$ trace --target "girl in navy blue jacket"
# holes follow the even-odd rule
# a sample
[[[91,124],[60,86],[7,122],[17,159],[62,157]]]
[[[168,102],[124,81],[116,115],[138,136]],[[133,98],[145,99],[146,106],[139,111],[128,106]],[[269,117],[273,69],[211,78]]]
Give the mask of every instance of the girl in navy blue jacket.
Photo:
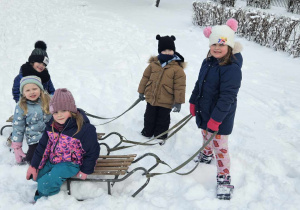
[[[46,51],[47,47],[47,45],[42,41],[37,41],[35,44],[35,48],[32,52],[28,59],[28,60],[29,61],[22,65],[20,69],[19,74],[15,77],[12,90],[13,98],[17,104],[18,100],[19,102],[20,94],[20,82],[23,77],[28,76],[37,76],[41,78],[44,89],[46,91],[51,95],[53,95],[55,91],[55,89],[50,77],[49,73],[46,67],[49,63],[49,58]]]
[[[64,88],[65,89],[57,89],[52,98],[49,105],[50,112],[53,114],[53,118],[50,122],[46,124],[46,129],[36,149],[26,176],[28,181],[32,175],[33,180],[37,180],[38,186],[34,199],[36,200],[43,196],[48,196],[56,194],[60,191],[60,187],[66,179],[77,175],[77,178],[86,179],[88,174],[93,173],[100,152],[100,148],[97,139],[96,129],[89,121],[84,112],[76,108],[75,102],[71,92]]]
[[[217,164],[217,197],[221,199],[230,199],[230,195],[232,191],[233,187],[230,183],[230,160],[228,148],[228,135],[232,132],[237,104],[237,95],[241,84],[242,76],[241,69],[243,60],[240,52],[242,49],[241,44],[234,41],[234,33],[237,29],[238,24],[235,19],[229,19],[226,24],[212,27],[208,27],[204,29],[204,34],[209,40],[209,44],[210,48],[206,59],[203,61],[197,81],[189,101],[191,114],[196,117],[197,126],[202,129],[203,144],[212,136],[213,132],[218,131],[218,133],[199,155],[197,161],[203,162],[209,164],[213,158],[213,153],[215,153]]]

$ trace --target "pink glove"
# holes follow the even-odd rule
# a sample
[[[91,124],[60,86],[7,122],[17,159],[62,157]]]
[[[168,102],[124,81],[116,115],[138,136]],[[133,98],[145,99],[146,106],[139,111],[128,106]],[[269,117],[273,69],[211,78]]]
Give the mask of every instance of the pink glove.
[[[196,116],[195,108],[195,104],[190,103],[190,113],[193,115],[191,116]]]
[[[214,120],[211,118],[210,119],[207,124],[207,126],[210,130],[214,131],[218,131],[219,129],[219,125],[223,122],[218,122]]]
[[[12,142],[11,147],[12,148],[14,149],[15,158],[17,162],[17,163],[21,163],[23,158],[27,157],[26,156],[23,151],[22,148],[22,142]]]
[[[36,181],[38,173],[39,170],[31,166],[30,165],[27,171],[26,178],[28,181],[31,177],[32,175],[33,180]]]
[[[79,171],[76,176],[76,177],[81,179],[84,180],[87,178],[87,174],[83,173],[84,172]]]

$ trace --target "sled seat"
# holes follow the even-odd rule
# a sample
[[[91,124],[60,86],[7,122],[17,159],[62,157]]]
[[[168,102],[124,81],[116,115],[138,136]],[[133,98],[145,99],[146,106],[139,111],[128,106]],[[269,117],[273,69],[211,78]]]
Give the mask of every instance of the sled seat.
[[[82,181],[87,182],[85,181],[96,182],[107,182],[108,194],[111,195],[111,188],[116,183],[114,182],[119,182],[123,181],[137,171],[143,171],[142,175],[146,175],[160,163],[162,163],[158,157],[154,154],[150,153],[147,153],[136,159],[137,154],[117,155],[100,155],[98,159],[96,164],[94,173],[88,175],[86,180],[79,179],[75,176],[71,178],[67,179],[67,184],[68,194],[71,195],[71,181]],[[156,164],[152,166],[149,170],[143,167],[137,167],[129,171],[130,166],[135,163],[147,156],[152,156],[156,158]],[[131,195],[134,197],[147,186],[150,180],[150,176],[145,182],[136,192]]]

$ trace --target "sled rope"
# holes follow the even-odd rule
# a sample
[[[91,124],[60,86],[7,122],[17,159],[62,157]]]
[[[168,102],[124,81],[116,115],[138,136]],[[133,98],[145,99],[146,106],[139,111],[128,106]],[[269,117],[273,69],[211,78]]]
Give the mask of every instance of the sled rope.
[[[116,132],[109,133],[109,134],[99,140],[103,140],[110,136],[110,135],[115,134],[119,136],[120,138],[120,143],[111,149],[109,150],[111,151],[115,151],[124,149],[132,147],[139,145],[146,146],[152,146],[157,144],[161,144],[160,142],[154,143],[148,143],[170,132],[176,128],[178,128],[170,134],[165,140],[162,140],[164,143],[171,137],[181,129],[193,116],[190,114],[189,114],[181,120],[168,130],[157,136],[145,142],[140,142],[129,140],[128,140],[123,136],[120,134]],[[129,146],[124,146],[118,147],[122,142],[127,143],[134,144]]]
[[[107,119],[107,120],[111,119],[110,121],[100,124],[94,126],[98,126],[102,125],[107,124],[117,119],[129,111],[139,103],[142,100],[138,98],[128,109],[121,114],[117,116],[109,118],[102,117],[90,114],[85,111],[85,113],[86,115],[91,117],[93,118],[105,120]]]
[[[214,132],[212,136],[207,140],[199,150],[187,160],[180,165],[173,169],[167,172],[163,173],[152,173],[146,174],[147,179],[148,178],[153,177],[159,175],[167,174],[175,172],[176,174],[183,175],[187,175],[191,173],[196,169],[200,162],[198,162],[194,168],[190,171],[185,173],[178,173],[177,171],[182,168],[186,165],[198,155],[212,140],[217,134],[219,132],[217,131],[215,132]],[[168,164],[164,164],[167,165],[171,168]],[[207,134],[207,129],[206,132]]]

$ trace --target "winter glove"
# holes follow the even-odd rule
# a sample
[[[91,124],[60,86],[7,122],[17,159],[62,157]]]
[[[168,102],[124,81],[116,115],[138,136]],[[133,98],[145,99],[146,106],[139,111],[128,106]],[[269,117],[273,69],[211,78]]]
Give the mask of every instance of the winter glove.
[[[145,99],[144,94],[139,93],[139,99],[142,101],[146,100]]]
[[[26,156],[23,151],[22,148],[22,142],[12,142],[11,147],[12,148],[14,149],[15,158],[17,163],[19,164],[23,161],[21,160],[26,157]]]
[[[31,166],[30,165],[27,171],[26,179],[29,180],[30,180],[31,177],[34,181],[36,181],[38,173],[39,170]]]
[[[81,179],[84,180],[87,178],[87,174],[83,173],[84,172],[79,171],[76,176],[76,177]]]
[[[208,128],[213,131],[218,131],[219,129],[219,125],[223,122],[218,122],[214,120],[211,118],[210,119],[207,124],[207,128]]]
[[[181,104],[179,104],[175,103],[172,108],[174,108],[173,111],[174,112],[180,112],[181,108]]]
[[[195,104],[190,103],[190,112],[192,116],[196,116],[195,105]]]

